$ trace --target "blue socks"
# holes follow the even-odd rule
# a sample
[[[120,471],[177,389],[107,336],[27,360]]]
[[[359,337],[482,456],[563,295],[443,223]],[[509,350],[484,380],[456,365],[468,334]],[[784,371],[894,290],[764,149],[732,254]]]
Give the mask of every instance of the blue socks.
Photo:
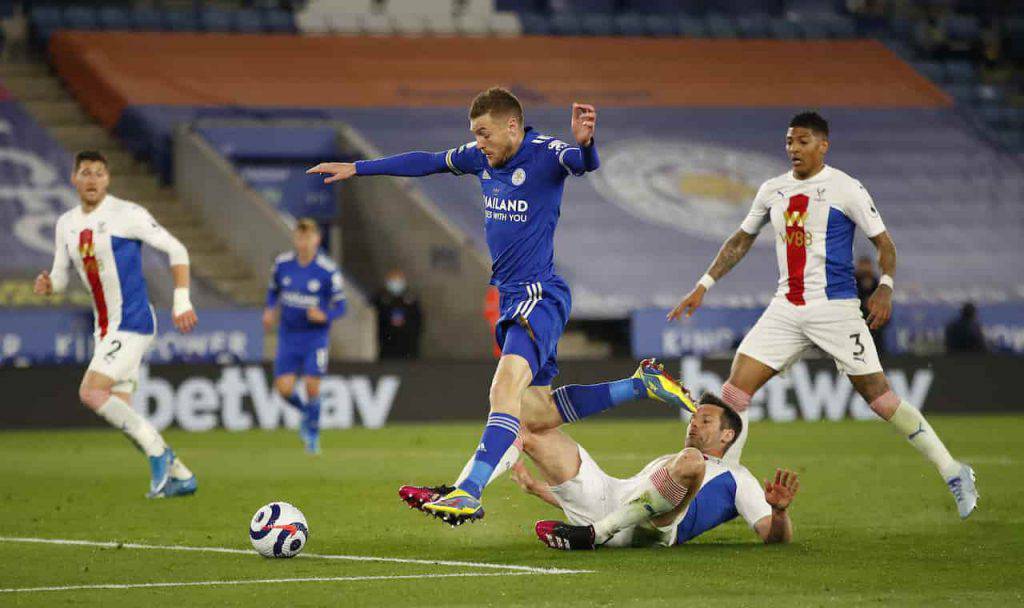
[[[571,423],[604,411],[623,403],[641,399],[647,396],[646,388],[642,380],[635,378],[628,378],[622,380],[590,385],[567,385],[556,389],[553,393],[557,409],[565,423]]]
[[[475,454],[471,470],[466,479],[459,485],[460,489],[479,499],[495,468],[503,456],[518,436],[520,423],[518,418],[509,414],[499,413],[491,413],[484,429],[480,443]]]
[[[300,412],[303,412],[306,406],[303,402],[297,391],[293,391],[291,395],[285,399],[286,402]]]
[[[319,396],[309,400],[304,411],[306,421],[309,429],[314,432],[319,431],[320,413],[321,404]]]

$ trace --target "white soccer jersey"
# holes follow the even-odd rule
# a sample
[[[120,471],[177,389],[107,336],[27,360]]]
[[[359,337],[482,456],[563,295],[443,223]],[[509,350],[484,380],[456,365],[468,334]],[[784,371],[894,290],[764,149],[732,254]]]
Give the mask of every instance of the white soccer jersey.
[[[826,165],[817,175],[805,180],[798,180],[789,172],[764,182],[755,197],[750,211],[740,228],[749,234],[756,234],[770,221],[773,227],[779,271],[779,286],[776,296],[785,298],[797,306],[821,299],[835,300],[857,298],[857,292],[853,274],[853,239],[855,227],[859,227],[870,238],[885,231],[885,226],[869,194],[859,182],[840,170]]]
[[[155,331],[155,318],[148,296],[146,281],[142,271],[141,244],[145,243],[169,254],[171,265],[188,264],[187,250],[153,219],[151,214],[139,205],[108,195],[91,213],[85,213],[80,205],[64,213],[56,222],[55,255],[51,276],[54,292],[64,291],[68,282],[67,266],[73,264],[84,284],[88,286],[93,298],[96,337],[101,339],[114,330],[152,335]]]

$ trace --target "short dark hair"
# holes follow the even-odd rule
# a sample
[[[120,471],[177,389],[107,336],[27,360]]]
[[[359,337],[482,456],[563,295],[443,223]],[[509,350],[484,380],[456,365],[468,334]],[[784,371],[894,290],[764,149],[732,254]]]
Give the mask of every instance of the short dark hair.
[[[307,217],[303,217],[298,219],[295,230],[299,232],[309,232],[317,234],[321,233],[320,227],[314,218]]]
[[[829,134],[829,125],[828,121],[815,111],[807,111],[795,115],[791,120],[789,124],[790,128],[800,127],[809,129],[816,134],[822,135],[827,138]]]
[[[704,392],[699,399],[698,405],[712,405],[721,408],[723,411],[721,418],[721,426],[725,429],[730,429],[734,431],[734,437],[725,448],[730,447],[736,440],[742,432],[743,422],[738,413],[718,396],[710,392]]]
[[[83,150],[78,152],[75,156],[74,171],[77,171],[83,162],[92,161],[104,163],[104,166],[109,167],[109,164],[106,157],[102,152],[95,150]]]
[[[475,97],[471,105],[469,116],[471,120],[490,113],[496,116],[504,116],[511,115],[515,116],[522,127],[524,117],[522,105],[516,96],[506,88],[495,86],[480,93]]]

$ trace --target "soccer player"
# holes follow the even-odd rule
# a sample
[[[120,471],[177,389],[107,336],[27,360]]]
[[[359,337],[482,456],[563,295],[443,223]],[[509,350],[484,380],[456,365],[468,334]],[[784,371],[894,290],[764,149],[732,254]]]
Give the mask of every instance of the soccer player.
[[[548,520],[536,522],[535,530],[539,539],[550,547],[565,550],[592,549],[596,547],[665,546],[680,545],[740,515],[764,543],[790,543],[793,528],[787,510],[799,488],[798,474],[781,468],[762,486],[744,466],[724,459],[725,453],[738,437],[743,425],[739,415],[713,394],[704,393],[691,419],[683,451],[657,458],[632,477],[624,480],[607,475],[585,449],[558,429],[526,435],[525,450],[541,472],[544,482],[533,478],[522,463],[516,463],[512,477],[522,489],[563,510],[568,522]]]
[[[580,176],[599,167],[594,136],[597,114],[593,106],[573,103],[571,125],[575,146],[525,126],[523,109],[518,99],[506,89],[495,87],[480,93],[470,105],[469,122],[475,141],[441,152],[411,152],[385,158],[347,163],[322,163],[310,169],[309,173],[327,173],[326,183],[365,175],[421,176],[443,172],[474,175],[480,182],[487,244],[493,261],[491,283],[499,288],[501,315],[494,332],[502,351],[490,390],[490,415],[476,451],[456,488],[421,508],[453,525],[483,517],[480,495],[496,470],[519,455],[513,444],[519,434],[521,415],[532,409],[549,411],[555,409],[555,398],[550,385],[557,372],[557,343],[570,314],[571,297],[567,283],[553,271],[553,242],[565,179],[570,175]],[[648,394],[643,381],[631,378],[577,389],[572,407],[580,417]],[[685,408],[680,395],[665,391],[665,400]]]
[[[700,306],[707,291],[746,255],[762,227],[771,222],[780,275],[776,296],[739,346],[729,378],[722,388],[722,398],[738,412],[745,412],[753,394],[775,375],[795,361],[804,349],[815,345],[830,355],[874,412],[887,421],[936,467],[954,496],[961,519],[970,516],[979,499],[973,468],[954,459],[920,411],[894,393],[884,375],[869,329],[881,328],[891,316],[896,260],[896,249],[868,192],[858,181],[823,161],[830,146],[828,122],[815,112],[794,115],[786,135],[786,148],[792,170],[763,183],[755,197],[750,212],[737,231],[724,244],[708,270],[668,316],[672,320],[691,315]],[[853,234],[858,226],[878,249],[881,277],[867,304],[867,323],[861,314],[853,268]],[[745,437],[740,438],[734,454],[738,458]]]
[[[335,263],[320,252],[321,236],[319,225],[311,218],[302,218],[297,223],[293,236],[295,250],[281,254],[276,258],[267,295],[267,302],[263,317],[264,327],[269,331],[280,317],[277,350],[274,367],[275,389],[291,405],[303,414],[299,432],[307,451],[314,454],[319,452],[320,378],[327,370],[330,322],[344,315],[346,307],[341,274]],[[303,402],[295,389],[296,381],[301,374],[308,402]]]
[[[172,318],[175,326],[182,333],[189,333],[198,322],[189,297],[189,257],[186,248],[139,205],[108,194],[110,175],[106,158],[97,151],[82,151],[76,155],[72,180],[81,204],[61,215],[56,224],[54,261],[51,272],[42,271],[35,280],[34,292],[41,295],[64,292],[68,283],[68,265],[73,264],[83,282],[91,290],[95,320],[95,347],[93,357],[80,385],[80,401],[124,434],[147,456],[151,473],[148,498],[181,496],[194,493],[197,488],[196,478],[169,447],[156,429],[130,406],[132,393],[136,388],[141,361],[156,333],[156,322],[142,269],[142,243],[168,254],[174,282]]]

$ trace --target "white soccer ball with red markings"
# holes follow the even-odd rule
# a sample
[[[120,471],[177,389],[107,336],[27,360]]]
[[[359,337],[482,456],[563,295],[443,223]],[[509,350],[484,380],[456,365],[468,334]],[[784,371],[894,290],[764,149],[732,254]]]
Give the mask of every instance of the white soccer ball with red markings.
[[[254,515],[250,523],[249,536],[255,550],[264,557],[281,558],[289,558],[298,555],[304,547],[308,538],[308,528],[305,516],[297,507],[285,502],[272,502],[260,508]]]

